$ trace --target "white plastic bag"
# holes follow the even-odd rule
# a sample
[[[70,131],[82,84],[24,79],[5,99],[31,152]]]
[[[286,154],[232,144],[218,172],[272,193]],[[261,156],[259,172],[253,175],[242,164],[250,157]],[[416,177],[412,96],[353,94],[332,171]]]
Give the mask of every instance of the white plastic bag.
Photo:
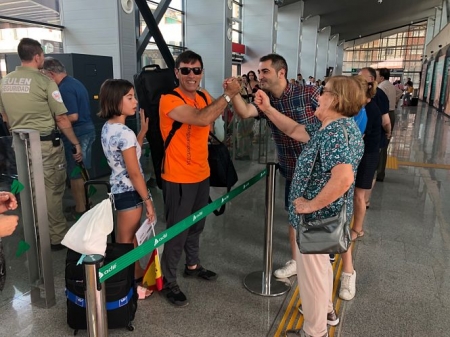
[[[156,219],[151,223],[146,219],[136,233],[136,236],[137,244],[140,245],[156,235],[155,232]],[[139,261],[141,268],[145,270],[147,266],[151,256],[151,252],[141,258]]]
[[[96,254],[105,255],[107,243],[107,236],[113,231],[113,217],[111,200],[108,198],[103,201],[82,215],[80,219],[69,229],[61,243],[65,246],[81,254]]]

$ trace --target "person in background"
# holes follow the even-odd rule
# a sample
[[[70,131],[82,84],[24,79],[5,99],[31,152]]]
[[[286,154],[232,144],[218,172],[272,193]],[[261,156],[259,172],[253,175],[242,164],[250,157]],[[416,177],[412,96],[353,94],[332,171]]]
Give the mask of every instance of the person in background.
[[[62,202],[65,189],[66,175],[66,162],[64,154],[64,148],[59,136],[59,130],[65,135],[70,142],[70,146],[75,148],[74,160],[78,162],[82,160],[82,153],[81,146],[73,130],[72,125],[67,115],[67,109],[64,104],[56,83],[40,72],[44,63],[44,53],[41,45],[38,41],[28,38],[22,38],[19,43],[17,50],[21,61],[21,66],[16,67],[16,70],[6,75],[3,79],[0,86],[0,112],[11,129],[31,129],[39,132],[44,174],[45,195],[47,204],[47,209],[51,247],[53,251],[65,249],[61,242],[67,230],[67,224],[63,212]]]
[[[126,117],[136,115],[137,103],[133,86],[129,81],[120,79],[109,79],[102,84],[99,95],[100,111],[98,116],[107,120],[101,130],[101,141],[104,154],[111,169],[110,182],[114,205],[117,215],[116,243],[132,243],[137,246],[135,235],[140,225],[143,208],[145,204],[145,216],[151,223],[157,220],[151,194],[147,189],[140,161],[142,144],[148,128],[148,119],[141,108],[140,113],[141,128],[137,137],[133,131],[125,125]],[[138,282],[144,274],[138,260],[135,264],[135,278]],[[142,294],[141,299],[150,296],[152,292],[148,290],[137,289]]]
[[[161,133],[165,142],[175,121],[182,123],[181,127],[173,136],[165,153],[165,159],[163,163],[162,178],[163,195],[167,230],[180,221],[201,209],[208,204],[209,192],[210,187],[209,182],[210,170],[208,162],[208,139],[211,125],[223,112],[232,98],[237,96],[242,100],[239,94],[241,88],[238,81],[233,78],[223,95],[213,101],[207,90],[202,90],[203,98],[197,91],[203,76],[203,62],[200,55],[190,50],[186,50],[178,56],[175,62],[175,75],[179,81],[179,86],[174,90],[180,97],[173,94],[161,95],[159,111]],[[177,280],[177,268],[184,250],[185,258],[184,276],[212,282],[218,278],[216,273],[203,267],[200,260],[200,235],[205,227],[205,217],[181,233],[165,243],[161,261],[163,280],[163,293],[169,302],[180,307],[185,306],[189,304],[187,297],[180,289]]]
[[[306,82],[301,73],[298,73],[297,76],[297,81],[296,79],[297,84],[301,85],[305,85]]]
[[[288,83],[287,78],[288,67],[286,61],[281,55],[275,54],[269,54],[261,58],[258,69],[261,88],[269,94],[271,105],[283,114],[299,123],[307,125],[317,123],[317,119],[314,115],[317,103],[319,88],[314,86],[301,86]],[[281,174],[285,179],[285,208],[287,211],[289,206],[288,197],[295,166],[296,160],[303,150],[304,145],[288,136],[281,131],[269,119],[268,124],[272,131],[272,135],[276,145]],[[289,236],[289,240],[291,251],[291,259],[281,268],[274,271],[274,276],[278,278],[286,278],[296,275],[297,271],[295,259],[297,248],[296,244],[295,231],[292,226],[288,226]],[[267,119],[266,115],[262,112],[256,104],[248,104],[238,96],[232,99],[233,107],[236,113],[243,118],[249,118],[258,117]],[[224,82],[224,89],[228,84]]]
[[[91,117],[90,104],[89,95],[84,85],[78,80],[68,75],[64,65],[58,60],[51,57],[46,57],[43,66],[43,72],[55,81],[60,91],[64,103],[68,111],[67,115],[72,125],[73,130],[79,141],[83,155],[83,164],[86,169],[91,169],[91,160],[92,146],[95,139],[95,129]],[[72,147],[67,137],[63,136],[62,138],[64,145],[66,161],[67,161],[67,173],[70,180],[72,194],[76,203],[75,209],[71,212],[76,221],[86,210],[86,203],[84,189],[84,181],[81,176],[81,172],[75,172],[74,170],[77,164],[73,158],[72,153]]]
[[[329,218],[338,214],[342,210],[345,194],[347,199],[347,217],[352,218],[353,206],[354,178],[365,147],[360,132],[352,118],[367,101],[366,94],[367,86],[353,77],[335,76],[330,79],[326,86],[320,88],[320,95],[315,115],[321,122],[308,125],[300,124],[283,114],[271,105],[269,97],[262,91],[258,91],[255,100],[257,106],[281,132],[301,143],[307,143],[297,160],[289,196],[289,221],[292,227],[296,229],[300,226],[300,215],[304,215],[307,221]],[[301,254],[297,246],[296,255],[297,276],[302,306],[299,310],[304,316],[303,328],[286,330],[286,336],[298,336],[309,337],[328,336],[327,324],[336,325],[339,321],[332,304],[333,273],[328,254]]]

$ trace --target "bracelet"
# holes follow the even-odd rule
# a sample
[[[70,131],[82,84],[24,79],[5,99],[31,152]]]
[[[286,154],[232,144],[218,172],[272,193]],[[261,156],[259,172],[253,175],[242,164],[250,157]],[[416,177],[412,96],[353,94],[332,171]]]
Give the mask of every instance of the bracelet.
[[[147,198],[143,199],[142,198],[142,202],[148,201],[149,200],[153,201],[152,197],[150,193],[149,192]]]

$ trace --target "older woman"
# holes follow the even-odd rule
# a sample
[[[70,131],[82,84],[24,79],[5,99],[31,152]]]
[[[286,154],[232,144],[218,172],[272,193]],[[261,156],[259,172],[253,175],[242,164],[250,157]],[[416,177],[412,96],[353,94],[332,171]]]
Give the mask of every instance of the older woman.
[[[344,202],[343,197],[347,190],[347,216],[351,218],[353,210],[353,191],[356,172],[364,150],[364,145],[360,131],[351,117],[357,114],[366,101],[367,86],[352,77],[337,76],[331,78],[321,90],[315,115],[322,123],[305,126],[297,123],[271,107],[267,95],[261,91],[256,92],[255,102],[273,123],[288,136],[301,142],[308,143],[298,158],[291,186],[290,197],[289,219],[292,226],[297,229],[300,224],[300,214],[305,214],[307,220],[328,218],[338,214]],[[297,249],[297,273],[304,318],[303,329],[286,331],[286,336],[327,336],[327,320],[338,322],[332,303],[333,273],[328,254],[302,254]]]

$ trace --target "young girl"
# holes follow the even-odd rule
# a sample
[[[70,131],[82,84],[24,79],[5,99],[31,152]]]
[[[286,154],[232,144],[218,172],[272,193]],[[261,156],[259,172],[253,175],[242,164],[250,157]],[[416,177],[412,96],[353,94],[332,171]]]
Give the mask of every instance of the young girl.
[[[140,111],[141,128],[137,138],[133,131],[125,125],[126,117],[135,115],[137,106],[133,85],[129,81],[120,79],[105,80],[101,87],[99,96],[100,100],[100,109],[99,117],[107,120],[102,129],[101,140],[104,153],[112,172],[110,177],[111,191],[113,195],[114,205],[117,212],[117,219],[116,242],[121,243],[136,243],[135,234],[139,228],[142,212],[142,204],[146,209],[146,217],[151,223],[157,218],[150,193],[147,189],[139,159],[141,155],[141,147],[148,128],[148,120],[145,116],[143,110]],[[138,280],[144,275],[138,261],[135,268],[135,276]],[[151,291],[139,288],[140,298],[151,296]]]

